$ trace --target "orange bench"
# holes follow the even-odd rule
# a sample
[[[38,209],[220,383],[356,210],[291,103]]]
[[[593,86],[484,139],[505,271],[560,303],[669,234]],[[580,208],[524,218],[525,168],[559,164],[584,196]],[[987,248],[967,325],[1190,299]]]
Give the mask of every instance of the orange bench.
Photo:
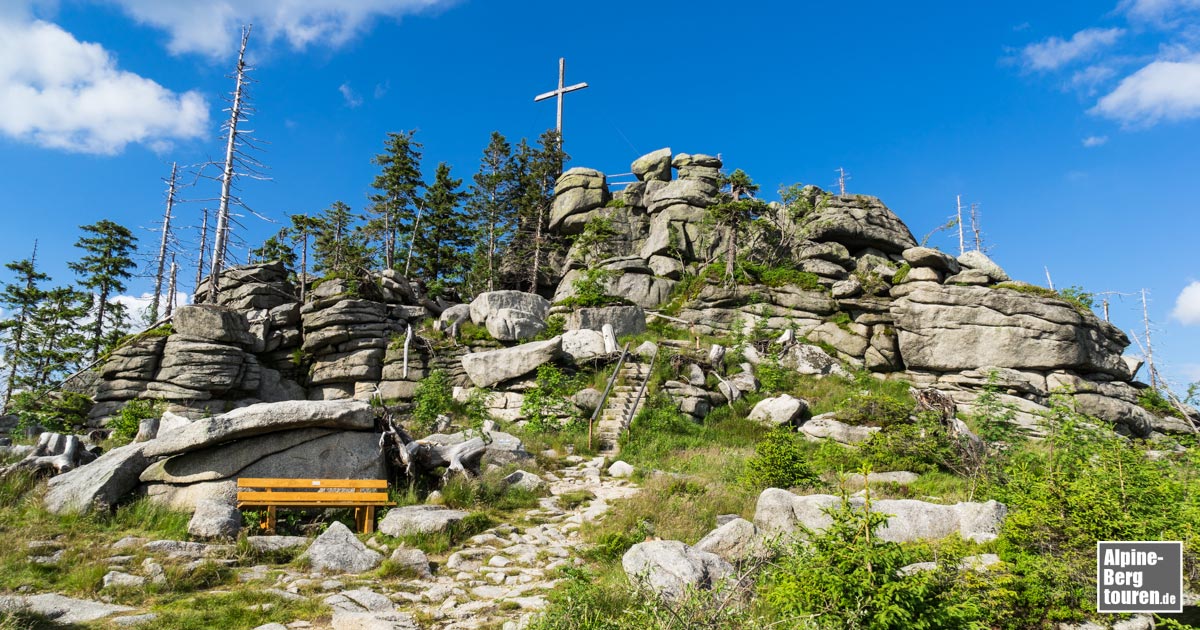
[[[386,480],[239,478],[237,482],[237,508],[256,507],[266,507],[266,516],[259,526],[271,535],[275,530],[277,508],[355,508],[355,518],[356,528],[363,533],[375,532],[375,508],[394,506],[388,499]]]

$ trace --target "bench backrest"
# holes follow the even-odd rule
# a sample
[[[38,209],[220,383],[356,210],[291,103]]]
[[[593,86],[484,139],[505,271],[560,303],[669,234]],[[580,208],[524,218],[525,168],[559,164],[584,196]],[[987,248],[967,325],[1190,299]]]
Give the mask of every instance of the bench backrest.
[[[293,479],[271,478],[238,478],[237,483],[238,490],[237,497],[238,503],[250,503],[284,505],[291,503],[333,503],[388,504],[387,481],[376,479]],[[321,492],[321,490],[334,490],[334,492]]]

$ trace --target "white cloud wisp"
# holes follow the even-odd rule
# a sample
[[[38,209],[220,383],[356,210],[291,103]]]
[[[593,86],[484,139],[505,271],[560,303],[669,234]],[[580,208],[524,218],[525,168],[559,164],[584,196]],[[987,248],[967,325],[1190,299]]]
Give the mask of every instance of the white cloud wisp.
[[[368,29],[376,15],[400,20],[403,16],[445,8],[457,0],[213,0],[206,2],[181,2],[158,0],[107,0],[122,9],[137,21],[166,31],[169,35],[168,49],[174,54],[197,53],[214,58],[230,57],[236,53],[236,40],[243,24],[253,24],[255,32],[263,35],[268,43],[283,39],[295,50],[302,50],[312,45],[323,45],[335,48],[341,47]]]
[[[1124,123],[1130,126],[1148,126],[1164,121],[1175,121],[1200,117],[1200,55],[1178,61],[1158,60],[1147,65],[1121,81],[1115,89],[1100,99],[1090,112]]]
[[[1055,70],[1077,60],[1087,58],[1111,45],[1126,32],[1122,28],[1088,28],[1075,33],[1068,41],[1054,36],[1042,42],[1031,44],[1022,49],[1021,54],[1026,66],[1032,70],[1041,71]]]

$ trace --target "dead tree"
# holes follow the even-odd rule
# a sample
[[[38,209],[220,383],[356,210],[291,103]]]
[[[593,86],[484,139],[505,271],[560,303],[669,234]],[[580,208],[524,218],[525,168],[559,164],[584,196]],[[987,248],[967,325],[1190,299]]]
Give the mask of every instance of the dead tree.
[[[40,435],[38,442],[33,451],[23,459],[7,467],[0,469],[0,478],[18,471],[29,471],[41,475],[64,473],[95,460],[97,455],[85,448],[79,436],[47,432]]]
[[[970,212],[971,228],[974,236],[975,250],[984,253],[983,241],[980,224],[980,218],[978,208],[980,204],[973,202],[970,206]]]
[[[164,316],[166,318],[170,318],[174,311],[176,305],[177,283],[177,275],[178,267],[176,263],[174,254],[172,254],[169,279],[167,301]]]
[[[246,65],[245,54],[252,25],[247,25],[243,30],[235,72],[230,78],[235,79],[235,88],[232,95],[229,120],[223,125],[226,135],[226,152],[219,179],[221,187],[212,255],[209,271],[210,283],[208,298],[210,302],[216,302],[219,291],[219,277],[229,257],[232,228],[237,223],[232,211],[235,205],[253,213],[235,192],[235,182],[238,178],[267,179],[259,173],[266,167],[247,154],[247,149],[258,149],[255,140],[248,135],[251,131],[243,127],[253,112],[253,108],[249,105],[248,89],[252,82],[247,73],[253,69]]]
[[[460,441],[449,443],[425,439],[416,440],[389,416],[382,421],[381,448],[395,466],[401,468],[409,479],[415,479],[431,474],[438,468],[447,467],[442,477],[443,483],[456,475],[475,476],[480,475],[480,465],[490,439],[486,430]]]
[[[837,184],[839,188],[839,196],[846,196],[846,186],[845,188],[846,181],[850,179],[850,178],[846,173],[844,168],[840,167],[837,170],[838,175],[838,179]]]
[[[173,162],[169,181],[165,211],[161,228],[162,232],[160,242],[160,246],[156,262],[156,270],[154,284],[154,289],[149,308],[149,321],[157,321],[159,314],[159,310],[164,277],[165,266],[171,234],[171,223],[173,206],[175,202],[178,168],[177,163]]]
[[[958,230],[959,250],[959,255],[965,254],[964,236],[962,210],[961,195],[956,195],[956,221]]]

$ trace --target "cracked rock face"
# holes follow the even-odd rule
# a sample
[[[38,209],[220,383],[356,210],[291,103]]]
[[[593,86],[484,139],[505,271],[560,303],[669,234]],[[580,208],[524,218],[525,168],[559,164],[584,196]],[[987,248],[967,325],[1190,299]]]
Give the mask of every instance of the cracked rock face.
[[[1066,369],[1107,374],[1121,378],[1129,378],[1128,367],[1121,359],[1121,352],[1128,344],[1128,339],[1119,329],[1089,314],[1081,314],[1069,304],[1060,300],[1029,295],[1006,289],[994,289],[972,286],[946,286],[923,282],[915,289],[893,302],[891,309],[904,362],[911,369],[950,372],[995,367],[1023,370],[1053,370]]]

